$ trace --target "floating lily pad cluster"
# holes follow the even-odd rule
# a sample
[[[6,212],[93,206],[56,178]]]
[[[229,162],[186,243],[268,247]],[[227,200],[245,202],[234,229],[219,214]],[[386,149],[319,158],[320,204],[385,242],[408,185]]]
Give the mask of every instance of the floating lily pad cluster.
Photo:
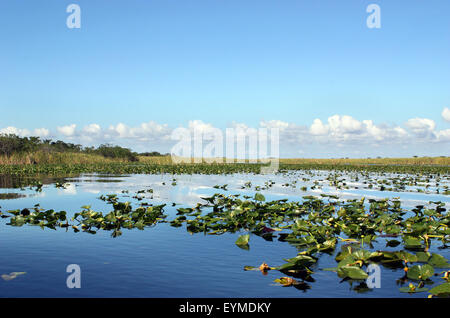
[[[83,206],[81,212],[75,213],[71,221],[76,223],[69,224],[66,211],[55,212],[54,210],[43,210],[37,204],[31,211],[27,209],[7,211],[11,216],[7,225],[18,226],[22,226],[26,224],[39,226],[43,228],[57,229],[58,227],[63,228],[72,228],[75,233],[81,231],[92,234],[96,234],[98,230],[112,231],[111,237],[116,237],[122,235],[122,229],[131,229],[135,228],[142,230],[146,227],[152,226],[163,221],[167,216],[164,212],[165,204],[153,206],[139,207],[133,210],[130,202],[118,202],[116,195],[109,195],[106,200],[113,206],[113,211],[106,214],[99,212],[93,211],[90,206]],[[0,213],[4,217],[9,217],[7,215]]]
[[[133,210],[130,202],[118,202],[117,195],[109,195],[106,200],[112,205],[114,210],[104,215],[102,212],[96,212],[92,210],[90,206],[81,207],[85,210],[74,215],[73,220],[78,221],[78,224],[72,226],[75,231],[79,231],[80,227],[84,231],[93,234],[100,230],[112,231],[112,237],[120,236],[122,233],[121,229],[131,229],[135,228],[142,230],[146,227],[155,225],[158,223],[163,221],[167,216],[164,212],[164,208],[166,204],[144,207],[144,205]]]
[[[7,212],[12,215],[7,225],[17,226],[21,226],[25,224],[40,226],[42,228],[46,227],[51,229],[55,229],[58,227],[67,227],[69,226],[66,214],[66,211],[61,211],[57,212],[53,210],[44,210],[39,207],[39,205],[35,205],[34,209],[30,210],[26,208],[21,210],[11,210]]]
[[[74,214],[70,224],[65,211],[43,210],[37,205],[31,211],[27,209],[10,211],[9,225],[18,226],[28,224],[51,228],[63,227],[93,234],[100,230],[111,231],[113,237],[121,236],[123,229],[143,229],[163,222],[175,227],[184,227],[189,233],[202,233],[210,235],[221,235],[227,233],[239,233],[236,244],[240,248],[249,249],[252,234],[269,241],[275,239],[296,246],[298,254],[275,266],[263,263],[259,266],[245,266],[244,270],[259,270],[265,274],[270,271],[278,271],[284,275],[275,281],[279,285],[304,290],[310,288],[309,283],[314,282],[314,273],[319,270],[334,271],[340,279],[361,282],[358,288],[367,290],[363,282],[368,276],[368,268],[372,263],[403,272],[398,284],[410,283],[408,287],[401,287],[399,291],[411,293],[426,291],[431,295],[443,296],[448,295],[449,276],[447,270],[450,265],[444,256],[429,251],[432,245],[445,250],[450,240],[450,218],[443,202],[429,202],[428,207],[420,205],[411,210],[403,210],[398,199],[368,200],[364,198],[344,201],[333,195],[305,196],[301,202],[293,202],[286,199],[269,201],[259,192],[253,196],[239,195],[226,195],[218,193],[204,199],[194,207],[177,208],[177,214],[170,221],[164,211],[165,205],[142,205],[134,209],[129,202],[120,202],[116,194],[99,197],[110,204],[113,210],[107,213],[93,211],[90,206],[84,206],[82,211]],[[336,252],[336,267],[320,269],[317,264],[323,254],[332,255]],[[374,250],[373,243],[380,241],[397,250]],[[443,283],[428,289],[433,282],[430,278],[442,274]]]
[[[288,187],[293,189],[298,188],[302,191],[307,191],[309,186],[311,190],[321,189],[324,187],[329,187],[338,190],[353,190],[360,189],[389,192],[408,192],[430,194],[432,193],[446,195],[450,195],[449,185],[450,181],[448,175],[439,173],[431,173],[425,174],[422,172],[409,174],[384,171],[371,172],[360,167],[360,170],[349,171],[343,172],[338,169],[327,171],[320,170],[318,166],[316,170],[302,170],[301,172],[294,170],[280,171],[284,176],[293,178],[294,179],[281,185],[284,187]],[[255,186],[254,191],[260,191],[268,188],[266,184],[265,186]],[[298,182],[302,180],[303,184],[299,185]],[[305,182],[308,186],[304,187]]]
[[[258,193],[252,198],[245,196],[216,194],[212,197],[204,198],[207,204],[199,204],[194,208],[178,208],[178,217],[171,221],[172,226],[180,227],[184,222],[188,231],[192,233],[201,232],[212,235],[219,235],[227,232],[234,233],[243,230],[270,240],[276,237],[280,240],[296,246],[300,253],[295,257],[285,260],[285,264],[273,267],[264,263],[259,267],[246,266],[245,270],[277,270],[286,275],[301,278],[303,282],[297,282],[284,278],[276,281],[286,286],[300,286],[304,289],[306,281],[312,281],[313,268],[322,254],[332,254],[339,243],[341,250],[336,257],[337,267],[324,270],[335,271],[340,278],[351,280],[364,280],[368,278],[367,267],[371,264],[377,264],[390,268],[404,270],[406,280],[430,282],[429,278],[435,274],[436,270],[450,268],[448,261],[441,255],[428,252],[432,243],[445,250],[450,239],[450,218],[442,202],[430,202],[431,208],[418,206],[411,211],[402,210],[399,200],[354,200],[340,201],[334,196],[329,196],[328,201],[311,196],[305,196],[303,202],[290,202],[283,200],[265,202],[264,196]],[[404,246],[397,251],[371,250],[375,240],[386,240],[386,247]],[[239,236],[235,244],[248,250],[250,234]],[[416,287],[415,292],[424,290]]]

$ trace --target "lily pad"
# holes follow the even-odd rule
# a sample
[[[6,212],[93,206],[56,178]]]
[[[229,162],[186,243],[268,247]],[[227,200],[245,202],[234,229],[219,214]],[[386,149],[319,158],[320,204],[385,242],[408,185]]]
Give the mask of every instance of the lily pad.
[[[446,282],[448,283],[439,284],[441,285],[436,286],[429,291],[432,295],[441,296],[446,295],[450,295],[450,282]]]
[[[236,240],[235,244],[240,247],[243,248],[248,248],[249,238],[250,240],[250,235],[248,234],[244,235],[242,235]]]
[[[418,257],[416,255],[409,253],[405,251],[399,251],[401,252],[396,252],[394,253],[397,258],[405,262],[416,262],[418,261]]]
[[[429,258],[428,263],[429,264],[435,267],[440,268],[450,268],[450,264],[448,263],[446,258],[441,255],[433,253],[431,257]]]
[[[416,254],[417,258],[417,262],[426,263],[427,263],[430,257],[430,254],[427,252],[417,252]]]
[[[415,287],[414,288],[408,287],[401,287],[403,288],[399,288],[399,291],[403,293],[416,293],[428,291],[428,288],[422,288],[424,287],[419,288]]]
[[[422,245],[422,240],[418,238],[410,236],[405,236],[403,240],[404,240],[404,242],[405,248],[412,249],[420,248],[424,245]]]
[[[417,280],[425,280],[433,276],[434,272],[434,268],[430,265],[429,264],[425,264],[423,265],[416,265],[410,268],[407,273],[407,277],[410,279]]]
[[[368,274],[358,266],[343,266],[338,268],[338,276],[342,278],[348,278],[357,280],[366,279],[368,278]]]
[[[291,286],[299,284],[298,281],[295,280],[289,277],[281,277],[283,278],[276,279],[273,281],[280,284],[284,286],[285,287]]]
[[[260,194],[261,193],[256,193],[254,199],[257,201],[265,201],[265,199],[264,195]]]
[[[1,278],[6,281],[10,281],[21,275],[23,275],[27,273],[25,272],[12,272],[8,275],[9,274],[5,274],[1,275]]]

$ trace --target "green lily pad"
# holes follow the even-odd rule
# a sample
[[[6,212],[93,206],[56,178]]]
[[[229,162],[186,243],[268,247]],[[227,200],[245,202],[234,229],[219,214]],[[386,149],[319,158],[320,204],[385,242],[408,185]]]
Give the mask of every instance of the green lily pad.
[[[429,264],[425,264],[423,265],[416,265],[410,268],[407,273],[407,277],[410,279],[417,280],[425,280],[433,276],[434,272],[434,268],[430,265]]]
[[[21,275],[23,275],[27,273],[25,272],[12,272],[8,275],[9,274],[5,274],[1,275],[1,278],[6,281],[10,281]]]
[[[450,282],[447,282],[434,287],[428,292],[431,293],[433,295],[439,296],[444,295],[450,295]]]
[[[418,288],[412,289],[409,287],[401,287],[403,288],[399,288],[399,291],[403,293],[416,293],[428,291],[428,288]]]
[[[395,252],[394,255],[399,259],[409,263],[413,262],[417,262],[418,261],[418,257],[416,255],[409,253],[405,251],[398,251],[400,252]]]
[[[257,201],[265,201],[265,199],[264,195],[260,194],[261,193],[256,193],[254,199]]]
[[[289,277],[281,277],[283,278],[275,279],[274,282],[275,282],[282,285],[286,287],[289,286],[298,285],[299,283],[299,282]]]
[[[349,266],[347,265],[351,264],[355,263],[356,259],[353,255],[348,255],[338,263],[337,267],[339,268],[345,266]]]
[[[243,247],[248,247],[249,239],[250,239],[250,235],[248,234],[244,235],[239,236],[235,243],[237,245],[242,248]]]
[[[368,274],[363,270],[357,266],[343,266],[338,268],[338,276],[342,278],[348,278],[357,280],[366,279],[368,278]]]
[[[300,269],[304,268],[316,262],[316,259],[306,255],[300,255],[298,256],[290,259],[286,259],[284,260],[289,262],[277,268],[279,270]]]
[[[417,262],[426,263],[427,263],[430,257],[430,254],[427,252],[417,252],[416,254],[417,258]]]
[[[403,240],[404,240],[404,242],[405,248],[409,248],[412,249],[416,248],[420,248],[424,245],[422,245],[422,240],[418,238],[411,236],[405,236]]]
[[[431,257],[429,258],[428,263],[429,264],[435,267],[440,268],[450,268],[450,264],[448,263],[446,258],[438,254],[433,253]]]

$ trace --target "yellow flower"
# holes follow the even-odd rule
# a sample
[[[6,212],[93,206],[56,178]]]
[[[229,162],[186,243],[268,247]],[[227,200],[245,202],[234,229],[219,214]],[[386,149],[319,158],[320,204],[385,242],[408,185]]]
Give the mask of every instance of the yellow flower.
[[[270,269],[269,265],[264,262],[260,265],[259,269],[264,272],[268,270],[270,270]]]

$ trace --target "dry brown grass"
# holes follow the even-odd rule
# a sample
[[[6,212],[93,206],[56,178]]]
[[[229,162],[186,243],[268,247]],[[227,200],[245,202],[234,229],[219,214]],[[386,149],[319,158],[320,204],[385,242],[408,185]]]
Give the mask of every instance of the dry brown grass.
[[[143,156],[138,156],[139,162],[151,164],[172,164],[172,161],[171,156],[157,156],[153,157]]]
[[[15,154],[9,157],[5,156],[0,156],[0,165],[21,164],[86,164],[128,162],[124,159],[114,159],[106,158],[100,155],[78,153],[37,152],[29,154]],[[280,164],[308,164],[341,165],[365,165],[369,164],[388,165],[435,165],[450,166],[450,157],[419,157],[417,158],[384,158],[362,159],[328,159],[300,158],[280,159]],[[139,156],[138,157],[140,163],[155,164],[162,164],[166,165],[175,163],[170,156],[159,156],[155,157]],[[221,163],[225,162],[225,158],[219,158],[218,162]],[[237,161],[248,163],[249,159]],[[201,160],[202,163],[209,163],[205,160]],[[191,158],[190,162],[195,163]]]
[[[54,152],[50,153],[46,152],[34,152],[36,153],[24,154],[14,154],[11,156],[0,156],[0,165],[21,164],[25,165],[30,164],[76,164],[99,163],[124,162],[126,160],[118,159],[109,159],[104,157],[100,155],[91,154],[75,153],[68,153],[70,152],[62,153]]]
[[[341,165],[345,164],[358,165],[377,164],[382,165],[442,165],[446,166],[450,165],[450,157],[419,157],[415,158],[384,158],[362,159],[280,159],[280,162],[286,164],[324,164]]]
[[[280,164],[311,164],[342,165],[346,164],[355,165],[377,164],[382,165],[439,165],[450,166],[450,157],[419,157],[417,158],[384,158],[362,159],[316,159],[312,158],[308,159],[298,158],[280,159]],[[170,156],[160,157],[147,157],[139,156],[139,160],[140,162],[156,164],[173,164],[172,158]],[[218,158],[219,163],[225,162],[226,158]],[[236,162],[243,162],[248,163],[253,161],[245,160],[234,161]],[[208,163],[206,160],[197,160],[197,162]],[[194,163],[194,159],[189,159],[189,162]]]

